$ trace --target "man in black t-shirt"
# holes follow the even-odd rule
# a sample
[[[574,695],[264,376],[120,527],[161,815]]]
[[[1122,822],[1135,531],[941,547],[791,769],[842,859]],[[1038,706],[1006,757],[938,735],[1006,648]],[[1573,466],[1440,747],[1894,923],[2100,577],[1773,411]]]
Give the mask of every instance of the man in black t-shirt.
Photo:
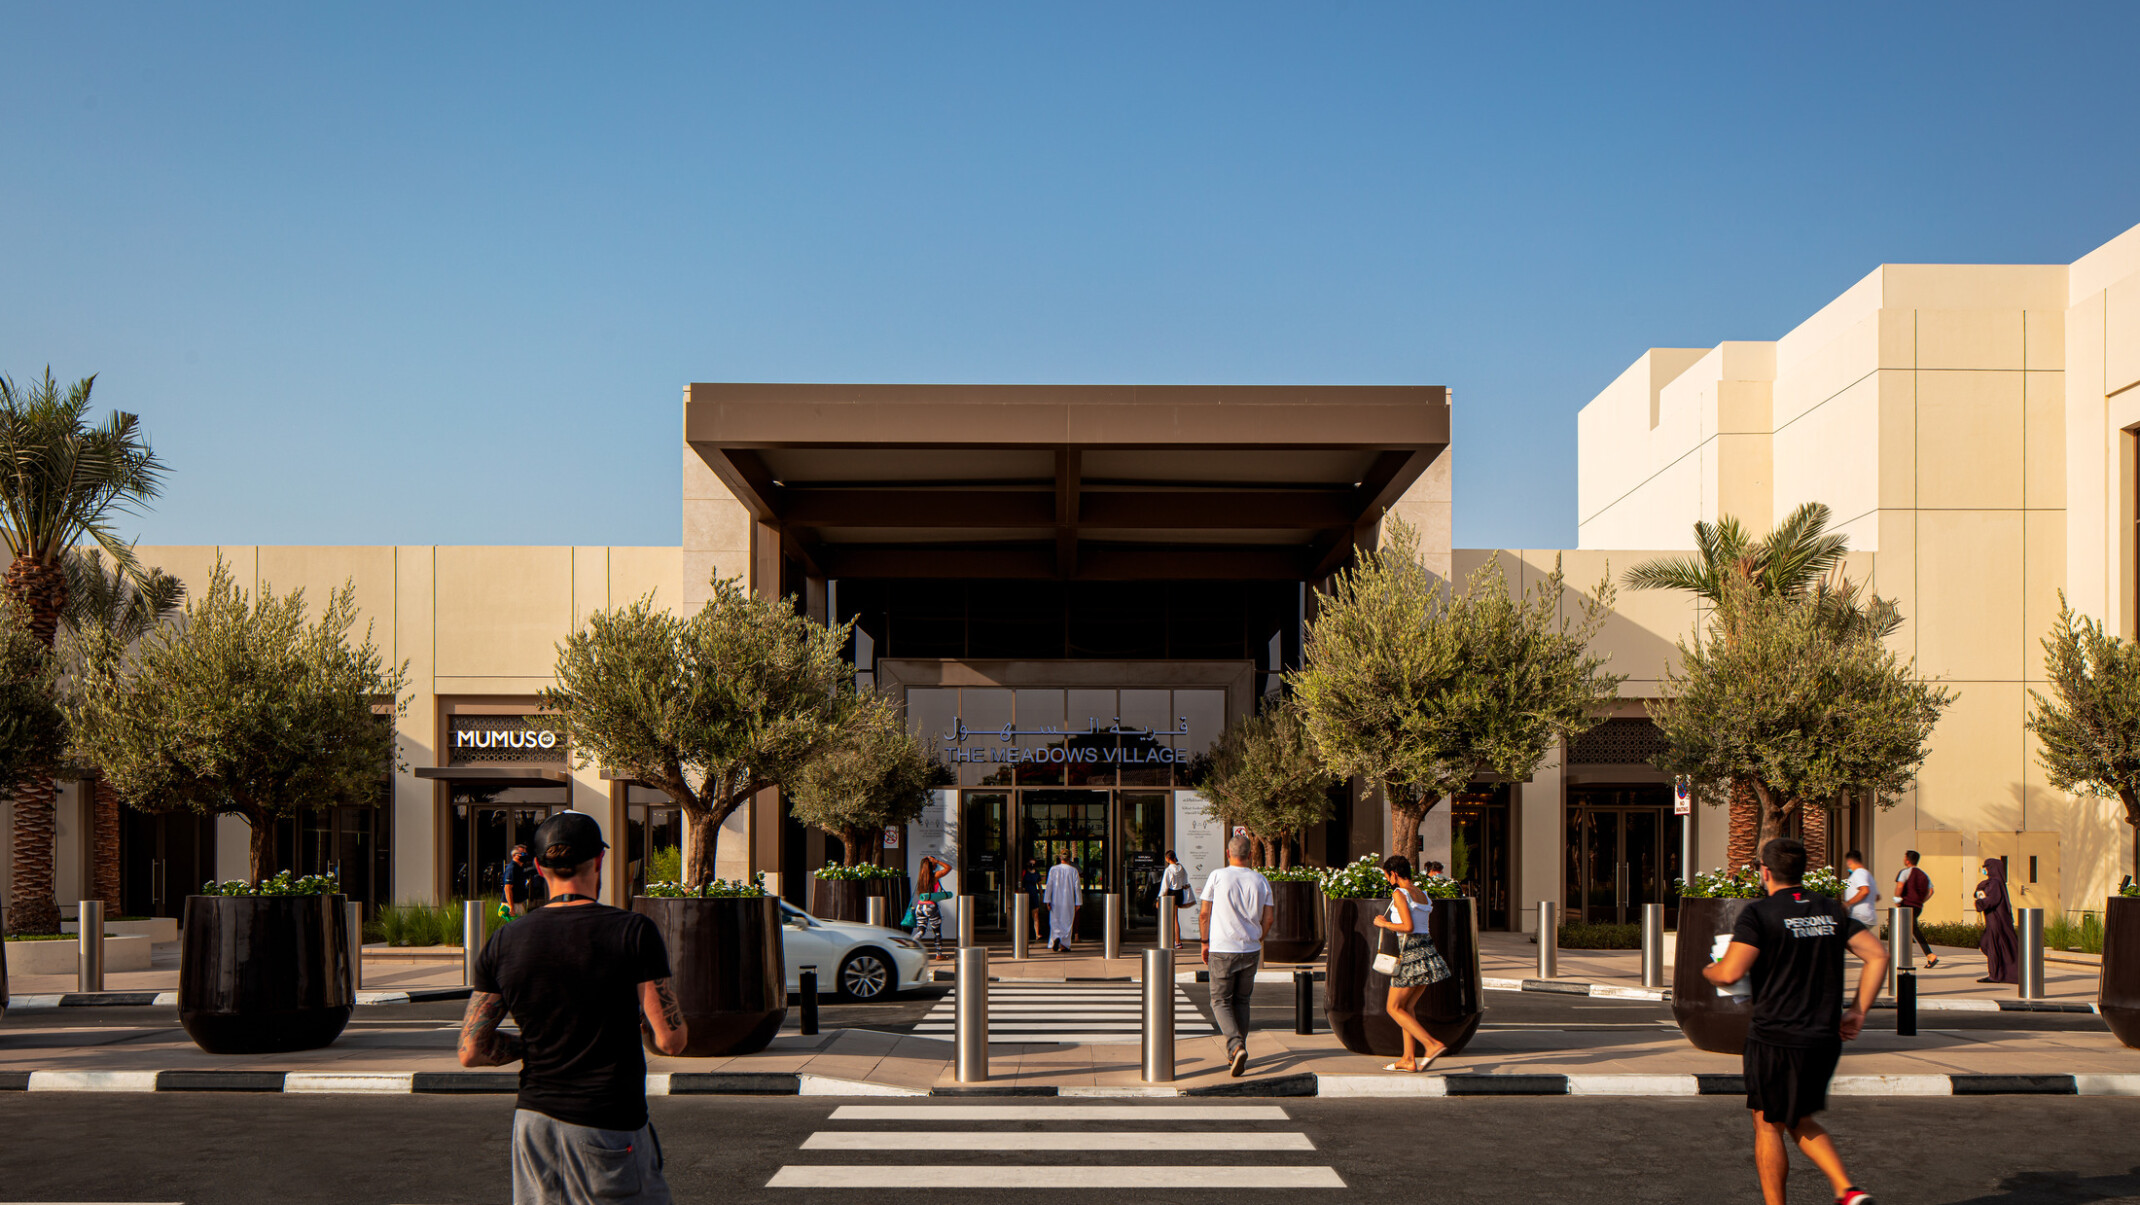
[[[642,1031],[662,1054],[684,1050],[688,1035],[673,988],[668,957],[658,930],[646,917],[596,903],[605,843],[593,818],[570,810],[545,820],[536,833],[537,866],[550,888],[550,904],[495,932],[480,954],[459,1045],[459,1060],[466,1068],[522,1062],[512,1144],[513,1205],[575,1205],[596,1200],[669,1205],[659,1143],[648,1118]],[[503,1036],[497,1029],[508,1012],[520,1027],[519,1037]]]
[[[1774,838],[1761,847],[1759,875],[1767,896],[1748,905],[1738,916],[1727,950],[1702,973],[1721,990],[1751,977],[1751,1018],[1742,1069],[1755,1128],[1755,1162],[1767,1205],[1784,1205],[1788,1165],[1786,1132],[1831,1181],[1839,1205],[1874,1205],[1871,1195],[1852,1185],[1830,1136],[1811,1115],[1825,1108],[1826,1090],[1839,1062],[1842,1042],[1856,1038],[1883,983],[1888,957],[1876,935],[1850,916],[1842,902],[1809,892],[1800,886],[1808,857],[1804,843],[1794,838]],[[1845,949],[1863,960],[1855,1001],[1847,1011],[1842,1006]]]

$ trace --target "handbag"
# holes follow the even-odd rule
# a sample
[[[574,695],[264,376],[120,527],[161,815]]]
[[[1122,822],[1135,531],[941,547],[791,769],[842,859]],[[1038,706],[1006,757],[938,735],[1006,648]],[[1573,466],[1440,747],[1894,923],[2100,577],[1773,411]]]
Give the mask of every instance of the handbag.
[[[1396,940],[1394,930],[1382,930],[1378,952],[1371,964],[1371,969],[1374,973],[1387,977],[1394,977],[1399,968],[1399,958],[1394,949],[1388,948],[1394,945]]]
[[[901,919],[899,928],[913,928],[915,921],[915,915],[914,908],[910,905]]]

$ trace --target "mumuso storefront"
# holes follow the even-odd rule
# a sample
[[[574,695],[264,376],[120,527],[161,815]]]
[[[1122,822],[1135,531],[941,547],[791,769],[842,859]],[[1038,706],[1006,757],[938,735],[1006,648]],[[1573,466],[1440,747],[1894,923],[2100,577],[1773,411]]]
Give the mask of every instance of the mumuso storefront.
[[[525,704],[448,704],[439,747],[444,751],[443,766],[416,768],[415,775],[440,783],[438,847],[441,851],[439,898],[468,898],[500,895],[504,865],[514,845],[532,842],[535,827],[555,812],[572,806],[566,740],[548,721]]]
[[[1447,572],[1448,392],[1436,387],[1143,387],[843,386],[694,384],[685,402],[687,444],[751,516],[752,588],[796,596],[815,617],[855,623],[851,655],[863,682],[905,700],[909,722],[958,776],[922,820],[900,836],[900,862],[941,852],[977,903],[979,928],[1000,930],[1027,872],[1068,852],[1090,890],[1124,893],[1131,925],[1150,924],[1163,851],[1177,848],[1195,875],[1221,860],[1222,840],[1187,787],[1187,766],[1233,722],[1279,699],[1284,671],[1296,666],[1314,590],[1376,540],[1385,513],[1408,508],[1432,567]],[[823,836],[784,819],[770,792],[753,808],[753,865],[782,871],[784,892],[799,901],[808,873],[836,853]],[[1342,815],[1306,851],[1317,860],[1381,846],[1380,818]],[[692,503],[686,500],[685,565],[694,565]]]

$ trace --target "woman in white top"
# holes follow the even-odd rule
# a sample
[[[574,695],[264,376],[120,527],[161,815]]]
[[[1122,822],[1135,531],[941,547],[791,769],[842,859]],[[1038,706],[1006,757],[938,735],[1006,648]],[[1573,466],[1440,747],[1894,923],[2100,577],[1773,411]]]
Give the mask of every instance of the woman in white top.
[[[1176,905],[1174,921],[1173,949],[1181,949],[1180,919],[1182,910],[1190,905],[1188,876],[1184,867],[1180,864],[1174,851],[1170,850],[1165,853],[1166,866],[1161,879],[1155,899],[1174,898]]]
[[[1383,1070],[1395,1072],[1424,1072],[1447,1048],[1431,1036],[1413,1011],[1428,985],[1450,977],[1450,968],[1433,944],[1429,932],[1432,900],[1414,886],[1410,861],[1402,856],[1393,856],[1384,860],[1382,868],[1393,893],[1388,913],[1374,918],[1376,926],[1400,935],[1399,967],[1390,980],[1386,1011],[1403,1033],[1403,1058],[1384,1066]],[[1415,1038],[1424,1060],[1413,1055]]]

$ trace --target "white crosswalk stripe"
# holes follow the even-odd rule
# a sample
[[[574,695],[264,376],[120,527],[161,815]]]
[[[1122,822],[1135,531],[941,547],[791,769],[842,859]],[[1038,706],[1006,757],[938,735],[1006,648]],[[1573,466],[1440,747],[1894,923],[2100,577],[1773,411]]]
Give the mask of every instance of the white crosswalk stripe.
[[[1142,1033],[1142,988],[1134,984],[1017,985],[991,982],[988,992],[990,1044],[1134,1044]],[[1180,986],[1175,985],[1175,1034],[1178,1039],[1216,1035],[1216,1030],[1206,1021]],[[938,1002],[913,1030],[916,1035],[949,1038],[956,1033],[956,989]]]
[[[1075,1105],[1006,1102],[1002,1104],[922,1104],[842,1105],[830,1112],[828,1128],[843,1122],[905,1123],[906,1129],[823,1129],[810,1134],[799,1151],[846,1154],[892,1152],[882,1163],[790,1163],[777,1169],[767,1188],[874,1189],[971,1183],[981,1176],[992,1189],[1129,1189],[1206,1187],[1228,1191],[1346,1188],[1334,1166],[1288,1162],[1286,1156],[1317,1149],[1305,1132],[1259,1128],[1252,1124],[1291,1120],[1282,1106],[1233,1104]],[[1077,1162],[983,1163],[912,1163],[898,1157],[932,1152],[1029,1153],[1038,1156],[1082,1156]],[[1219,1153],[1229,1157],[1224,1165],[1135,1162],[1135,1155],[1149,1152]],[[1071,1126],[1032,1128],[1033,1123],[1103,1122],[1139,1122],[1136,1128],[1082,1129]],[[950,1122],[995,1123],[1001,1128],[948,1128]],[[1232,1123],[1239,1128],[1213,1129],[1213,1123]]]

